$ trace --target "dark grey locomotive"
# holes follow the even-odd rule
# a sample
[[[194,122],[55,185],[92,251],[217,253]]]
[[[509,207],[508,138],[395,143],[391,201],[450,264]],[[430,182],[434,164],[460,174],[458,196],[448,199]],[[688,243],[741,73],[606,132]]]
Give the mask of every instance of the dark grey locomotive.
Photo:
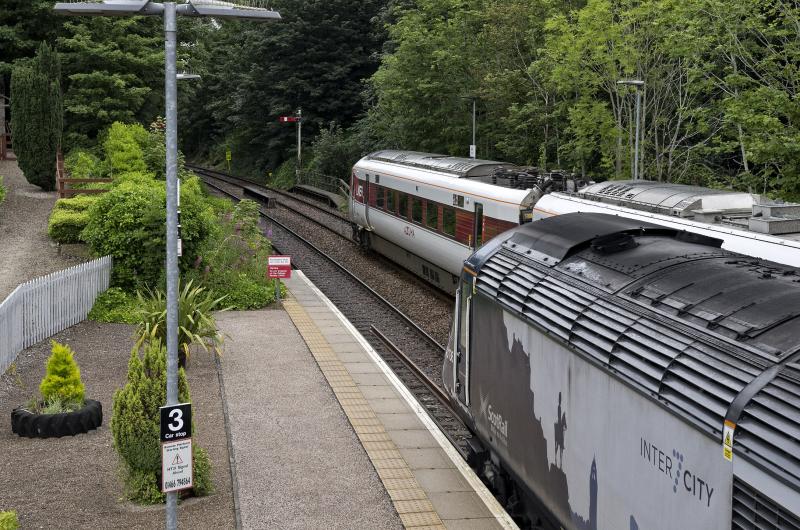
[[[604,214],[573,214],[552,217],[516,228],[490,241],[466,262],[457,299],[457,312],[442,376],[454,404],[482,444],[474,446],[475,461],[499,489],[504,490],[506,474],[543,507],[551,523],[569,528],[590,529],[764,528],[800,529],[800,270],[721,250],[719,240]]]

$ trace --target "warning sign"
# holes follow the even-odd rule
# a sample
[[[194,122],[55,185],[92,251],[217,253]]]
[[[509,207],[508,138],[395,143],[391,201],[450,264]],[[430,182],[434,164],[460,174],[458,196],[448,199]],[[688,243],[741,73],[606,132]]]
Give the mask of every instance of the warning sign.
[[[268,257],[268,277],[271,278],[284,279],[291,278],[291,260],[290,256],[278,255],[273,255]]]
[[[724,424],[723,433],[723,455],[726,461],[732,461],[733,454],[732,450],[733,444],[734,433],[736,426],[736,424],[729,420],[725,420]]]
[[[191,438],[170,442],[162,443],[162,492],[168,492],[191,488],[193,486],[192,467],[192,451]]]

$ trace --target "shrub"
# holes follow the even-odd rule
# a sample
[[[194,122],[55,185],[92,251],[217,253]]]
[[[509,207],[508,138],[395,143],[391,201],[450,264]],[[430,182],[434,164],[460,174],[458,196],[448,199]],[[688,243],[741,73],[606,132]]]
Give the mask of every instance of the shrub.
[[[125,172],[147,172],[147,166],[145,162],[142,147],[147,141],[147,132],[140,124],[125,124],[118,122],[114,122],[108,131],[108,135],[103,144],[107,160],[114,175]]]
[[[206,352],[210,344],[218,355],[223,339],[218,333],[212,312],[216,310],[223,311],[228,309],[219,307],[224,297],[215,298],[213,294],[203,287],[195,286],[190,279],[179,292],[178,305],[178,343],[183,356],[188,357],[190,344],[199,344]],[[136,293],[141,310],[141,320],[138,330],[140,344],[146,341],[166,342],[166,298],[162,290],[151,291],[147,289],[146,294]]]
[[[136,348],[132,351],[128,366],[127,384],[114,394],[111,427],[114,446],[122,460],[127,497],[133,501],[145,504],[164,502],[165,497],[159,490],[157,475],[161,470],[161,450],[159,436],[160,408],[166,401],[166,352],[160,341],[154,340],[145,345],[142,358]],[[211,467],[205,452],[193,444],[194,494],[200,496],[210,492],[211,476]],[[189,386],[184,371],[180,368],[178,380],[178,398],[180,402],[190,402]]]
[[[54,209],[51,214],[48,224],[48,235],[54,240],[62,244],[77,243],[81,241],[80,234],[89,222],[89,216],[88,212],[82,211],[60,210]]]
[[[19,526],[19,523],[17,515],[15,511],[0,511],[0,530],[18,530]]]
[[[103,178],[103,174],[101,161],[95,156],[87,151],[79,149],[74,149],[66,156],[64,161],[65,169],[72,178]]]
[[[231,211],[220,217],[219,229],[200,247],[193,271],[188,276],[201,282],[213,292],[215,296],[226,296],[225,303],[234,309],[254,309],[263,307],[274,300],[273,282],[266,278],[265,267],[271,248],[269,241],[261,235],[258,226],[258,204],[249,200],[243,200],[236,204]]]
[[[81,236],[96,255],[110,255],[114,257],[113,284],[130,291],[149,285],[153,287],[159,279],[165,262],[165,188],[163,182],[143,179],[123,182],[115,186],[107,193],[102,195],[89,210],[89,222]],[[204,198],[196,178],[191,178],[181,185],[181,213],[183,256],[180,264],[185,270],[195,259],[198,245],[207,238],[214,229],[214,212]]]
[[[88,316],[90,320],[101,322],[135,324],[139,322],[139,305],[136,296],[130,294],[119,288],[111,287],[98,296]]]
[[[95,195],[80,195],[70,198],[58,199],[55,204],[54,210],[61,210],[81,212],[86,211],[98,200],[99,196]]]
[[[66,345],[51,341],[52,346],[51,355],[47,363],[47,372],[39,387],[43,398],[45,402],[59,399],[63,403],[82,405],[84,401],[84,386],[81,380],[79,368],[73,357],[73,351]]]
[[[0,176],[0,202],[1,204],[4,200],[6,193],[6,189],[3,185],[3,178],[4,177]]]

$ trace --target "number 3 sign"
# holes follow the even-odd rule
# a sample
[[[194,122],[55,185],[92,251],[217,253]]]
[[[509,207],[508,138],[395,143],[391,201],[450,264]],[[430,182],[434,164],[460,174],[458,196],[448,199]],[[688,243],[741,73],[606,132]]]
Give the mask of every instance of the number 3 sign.
[[[169,405],[160,407],[160,438],[162,442],[165,442],[189,438],[191,437],[191,403],[182,403],[184,404]]]

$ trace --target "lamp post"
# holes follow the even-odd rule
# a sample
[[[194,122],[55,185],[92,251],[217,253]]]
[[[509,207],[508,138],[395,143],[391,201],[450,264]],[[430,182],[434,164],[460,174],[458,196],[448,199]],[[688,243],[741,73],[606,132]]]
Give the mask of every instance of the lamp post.
[[[634,181],[639,179],[639,151],[640,131],[641,109],[641,92],[640,90],[645,84],[643,80],[633,79],[627,80],[618,80],[616,85],[634,86],[636,94],[635,115],[635,143],[634,154],[633,177]]]
[[[277,20],[281,18],[279,12],[257,7],[239,6],[232,2],[219,0],[188,0],[184,3],[167,2],[159,3],[148,0],[97,0],[93,1],[71,1],[56,3],[53,9],[56,13],[69,16],[135,16],[139,15],[162,16],[164,21],[165,43],[166,163],[166,234],[167,318],[167,405],[178,404],[178,284],[179,280],[178,261],[178,240],[177,95],[176,50],[177,16],[210,17],[259,21]],[[171,530],[177,529],[177,492],[171,492],[167,494],[166,519],[166,529]]]
[[[476,156],[476,104],[477,98],[473,96],[460,96],[461,99],[472,100],[472,142],[470,146],[469,153],[469,157],[475,160]]]

